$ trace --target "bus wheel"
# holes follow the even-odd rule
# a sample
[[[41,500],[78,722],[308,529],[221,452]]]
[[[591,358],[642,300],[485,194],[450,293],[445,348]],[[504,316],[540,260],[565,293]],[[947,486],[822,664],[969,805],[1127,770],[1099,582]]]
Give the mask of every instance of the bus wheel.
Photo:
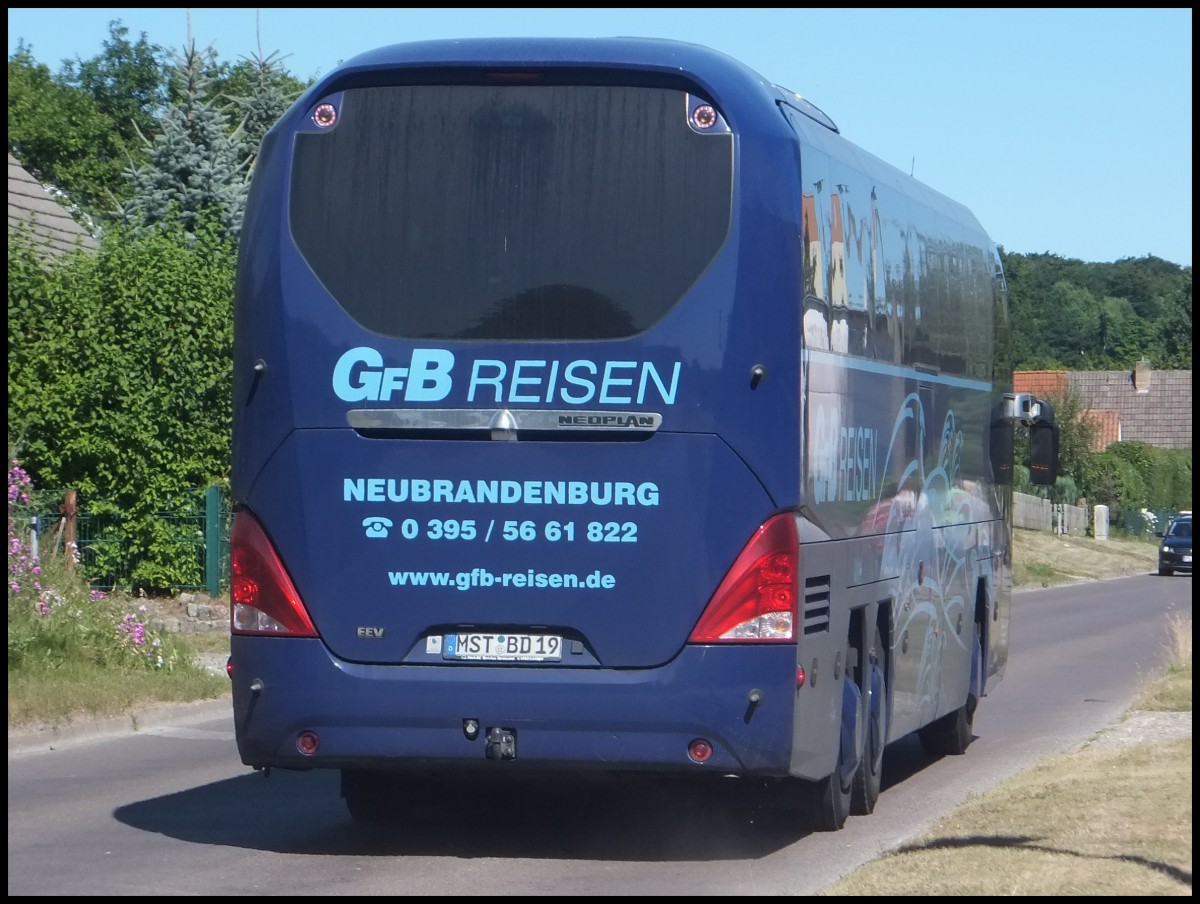
[[[818,781],[808,783],[808,803],[807,808],[812,828],[816,831],[837,831],[843,828],[850,812],[855,776],[858,771],[861,753],[857,743],[861,693],[848,668],[843,681],[842,717],[839,735],[839,751],[836,769],[833,773]]]
[[[865,676],[866,691],[864,748],[854,780],[851,808],[852,814],[863,815],[872,813],[880,795],[884,749],[887,741],[887,691],[883,641],[880,631],[876,627]]]
[[[972,673],[977,679],[973,681],[965,704],[961,707],[919,730],[918,735],[923,748],[931,755],[964,755],[973,738],[973,718],[978,702],[975,689],[983,687],[978,680],[982,666],[982,651],[980,626],[976,623],[975,628]]]

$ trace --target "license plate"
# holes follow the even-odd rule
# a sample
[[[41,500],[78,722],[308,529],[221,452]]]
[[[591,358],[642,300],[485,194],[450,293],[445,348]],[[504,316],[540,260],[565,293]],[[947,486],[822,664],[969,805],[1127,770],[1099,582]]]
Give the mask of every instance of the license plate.
[[[533,662],[560,661],[562,654],[562,640],[561,636],[517,633],[472,633],[445,634],[442,646],[442,658],[449,660],[489,661],[514,661]]]
[[[1191,555],[1184,555],[1181,560],[1185,563],[1191,563],[1192,559]]]

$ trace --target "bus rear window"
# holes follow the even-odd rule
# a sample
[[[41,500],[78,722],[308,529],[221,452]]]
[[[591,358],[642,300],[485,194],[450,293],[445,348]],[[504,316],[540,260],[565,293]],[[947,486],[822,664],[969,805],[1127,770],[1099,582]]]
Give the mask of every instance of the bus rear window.
[[[389,336],[416,339],[551,340],[617,339],[634,335],[657,323],[697,279],[726,239],[731,209],[732,143],[730,134],[700,134],[688,126],[686,93],[663,88],[571,85],[414,85],[351,89],[343,93],[333,129],[297,135],[291,188],[290,227],[302,255],[337,302],[364,328]]]

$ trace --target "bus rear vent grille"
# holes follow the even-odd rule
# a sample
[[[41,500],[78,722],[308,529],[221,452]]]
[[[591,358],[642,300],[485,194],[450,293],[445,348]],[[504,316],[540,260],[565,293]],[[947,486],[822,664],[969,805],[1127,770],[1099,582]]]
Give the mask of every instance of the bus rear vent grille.
[[[829,575],[806,578],[803,619],[803,634],[807,636],[828,633],[830,626],[831,581]]]

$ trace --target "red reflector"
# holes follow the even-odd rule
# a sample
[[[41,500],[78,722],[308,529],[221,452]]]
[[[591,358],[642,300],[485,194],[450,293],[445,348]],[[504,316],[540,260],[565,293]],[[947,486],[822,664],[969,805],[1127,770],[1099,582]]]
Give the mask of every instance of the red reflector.
[[[688,744],[688,754],[690,759],[697,763],[703,763],[707,761],[711,758],[713,751],[711,743],[704,739],[695,739]]]
[[[806,675],[803,667],[797,667],[796,678],[796,687],[799,688],[803,687],[806,679]]]
[[[316,753],[319,745],[319,741],[315,733],[308,731],[304,731],[298,735],[296,743],[297,750],[304,755],[312,755]]]

